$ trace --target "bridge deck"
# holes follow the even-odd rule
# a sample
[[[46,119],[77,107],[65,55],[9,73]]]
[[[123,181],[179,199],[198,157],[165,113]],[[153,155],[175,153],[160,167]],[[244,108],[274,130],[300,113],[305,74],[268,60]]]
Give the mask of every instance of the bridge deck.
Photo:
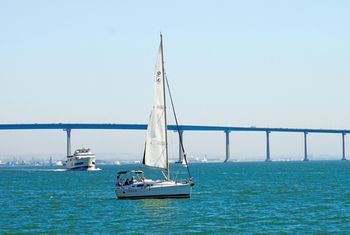
[[[0,130],[24,130],[47,129],[99,129],[122,130],[147,130],[147,124],[93,124],[71,123],[62,123],[40,124],[36,123],[34,124],[0,124]],[[242,131],[261,132],[259,131],[268,132],[279,132],[314,133],[343,133],[345,134],[350,133],[350,130],[332,129],[319,129],[285,128],[280,128],[258,127],[243,127],[221,126],[210,126],[188,125],[180,125],[178,129],[185,131]],[[173,131],[177,130],[176,125],[168,125],[168,129]]]

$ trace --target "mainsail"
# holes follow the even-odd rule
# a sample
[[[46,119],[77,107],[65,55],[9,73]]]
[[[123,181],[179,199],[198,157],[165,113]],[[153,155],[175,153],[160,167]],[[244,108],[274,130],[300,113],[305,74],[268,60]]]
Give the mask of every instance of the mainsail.
[[[166,109],[165,94],[164,71],[163,54],[162,37],[161,40],[156,64],[155,79],[155,83],[154,104],[148,125],[147,133],[143,163],[148,166],[162,168],[168,170],[168,160],[167,137],[167,132]]]

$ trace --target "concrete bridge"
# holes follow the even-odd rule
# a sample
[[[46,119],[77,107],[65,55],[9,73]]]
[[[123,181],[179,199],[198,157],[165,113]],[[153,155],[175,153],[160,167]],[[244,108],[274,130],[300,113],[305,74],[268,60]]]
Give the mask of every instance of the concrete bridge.
[[[226,148],[226,155],[225,162],[230,161],[230,132],[266,132],[266,161],[271,161],[270,154],[270,132],[283,132],[304,133],[304,161],[308,161],[307,142],[307,136],[309,133],[332,134],[340,134],[342,137],[342,156],[341,160],[346,160],[345,143],[345,135],[350,133],[350,130],[330,129],[309,129],[287,128],[274,128],[252,127],[217,126],[182,125],[177,128],[175,125],[168,125],[168,130],[175,131],[179,131],[179,136],[183,142],[183,133],[186,131],[209,131],[224,132],[226,137],[225,150]],[[36,123],[34,124],[0,124],[0,130],[23,130],[56,129],[60,129],[66,131],[67,135],[67,155],[71,155],[71,131],[75,129],[85,129],[116,130],[147,130],[147,124],[93,124],[71,123],[60,123],[40,124]],[[183,155],[181,150],[181,146],[179,146],[179,162],[183,162]]]

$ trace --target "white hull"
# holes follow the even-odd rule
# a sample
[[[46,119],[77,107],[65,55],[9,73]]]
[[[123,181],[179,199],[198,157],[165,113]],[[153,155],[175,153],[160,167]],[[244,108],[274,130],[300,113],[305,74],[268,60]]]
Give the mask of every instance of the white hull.
[[[116,190],[116,194],[119,199],[134,199],[157,198],[189,198],[191,195],[191,186],[187,183],[181,183],[173,181],[161,181],[145,180],[145,182],[140,182],[134,183],[130,185],[124,186],[117,186]]]
[[[94,170],[95,168],[95,163],[96,157],[72,157],[66,161],[66,168],[70,170]]]

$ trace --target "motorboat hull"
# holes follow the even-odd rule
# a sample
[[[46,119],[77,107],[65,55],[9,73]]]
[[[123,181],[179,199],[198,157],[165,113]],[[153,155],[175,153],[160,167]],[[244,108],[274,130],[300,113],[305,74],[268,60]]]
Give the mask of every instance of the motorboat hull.
[[[96,158],[94,157],[78,157],[76,158],[74,157],[68,160],[67,159],[66,168],[69,170],[94,170],[95,168],[95,164]]]
[[[191,198],[191,188],[190,184],[186,183],[180,183],[173,181],[162,181],[164,182],[148,181],[150,182],[141,183],[139,182],[131,185],[125,186],[121,186],[117,187],[116,192],[118,199],[153,199],[174,198]]]

